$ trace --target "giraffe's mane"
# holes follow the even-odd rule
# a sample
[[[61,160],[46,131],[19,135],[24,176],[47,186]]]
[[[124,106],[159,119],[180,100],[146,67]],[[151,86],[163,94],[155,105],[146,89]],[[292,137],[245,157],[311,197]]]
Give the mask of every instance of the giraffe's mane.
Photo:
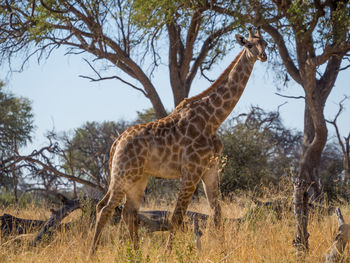
[[[174,109],[178,109],[182,107],[189,102],[191,102],[203,97],[207,95],[212,91],[216,89],[226,78],[232,69],[237,63],[241,56],[244,51],[244,49],[243,48],[240,52],[230,64],[219,77],[211,86],[199,94],[194,96],[190,98],[186,98]]]

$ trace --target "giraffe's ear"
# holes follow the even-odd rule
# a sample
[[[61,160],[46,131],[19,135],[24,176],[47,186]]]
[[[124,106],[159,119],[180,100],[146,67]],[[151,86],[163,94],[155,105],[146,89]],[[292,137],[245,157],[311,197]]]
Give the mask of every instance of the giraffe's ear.
[[[244,46],[246,44],[246,40],[245,40],[244,36],[240,35],[241,34],[236,34],[235,36],[238,43],[242,46]]]

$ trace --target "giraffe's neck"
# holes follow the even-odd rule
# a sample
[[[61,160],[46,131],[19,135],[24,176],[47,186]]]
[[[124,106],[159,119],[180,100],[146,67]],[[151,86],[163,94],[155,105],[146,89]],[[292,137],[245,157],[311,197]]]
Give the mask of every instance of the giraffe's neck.
[[[226,76],[221,75],[221,83],[217,83],[215,88],[210,90],[211,91],[207,93],[208,97],[202,102],[206,102],[201,106],[207,109],[205,110],[209,115],[208,122],[207,124],[210,130],[210,133],[214,134],[222,123],[232,111],[242,94],[246,86],[248,80],[252,71],[255,61],[250,58],[248,53],[245,49],[241,52],[240,52],[234,61],[223,73],[224,75],[226,71]]]

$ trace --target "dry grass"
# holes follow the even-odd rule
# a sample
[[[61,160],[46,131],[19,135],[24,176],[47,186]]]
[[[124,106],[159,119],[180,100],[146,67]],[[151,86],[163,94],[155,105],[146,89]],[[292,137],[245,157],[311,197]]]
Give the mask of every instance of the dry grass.
[[[224,241],[222,239],[222,233],[215,233],[210,230],[205,230],[202,239],[202,252],[197,251],[191,232],[177,233],[171,253],[165,249],[165,244],[169,233],[158,233],[148,234],[140,229],[141,243],[141,248],[138,252],[131,249],[123,224],[116,226],[108,225],[103,233],[101,243],[96,255],[90,262],[203,262],[296,262],[295,251],[291,244],[294,237],[295,229],[292,211],[284,211],[280,221],[273,212],[268,210],[261,210],[239,226],[225,223],[223,235]],[[0,262],[87,262],[86,258],[92,234],[85,217],[81,217],[81,212],[77,212],[65,221],[80,219],[77,224],[69,231],[55,235],[52,240],[34,248],[29,245],[34,235],[24,235],[16,238],[11,237],[1,241],[0,254]],[[331,245],[337,230],[337,221],[335,216],[324,216],[320,218],[313,214],[310,219],[309,229],[310,235],[310,251],[303,262],[324,262],[324,254]],[[224,215],[233,218],[241,217],[248,211],[249,201],[245,196],[223,204]],[[35,219],[43,219],[49,216],[48,210],[32,207],[25,210],[17,211],[10,208],[0,212],[10,213],[16,216]],[[192,210],[208,213],[208,206],[205,199],[191,205]],[[350,207],[346,206],[342,210],[346,222],[350,222]],[[346,249],[345,258],[346,263],[350,261],[350,252]],[[166,207],[156,207],[157,210]],[[145,208],[152,208],[152,204]]]

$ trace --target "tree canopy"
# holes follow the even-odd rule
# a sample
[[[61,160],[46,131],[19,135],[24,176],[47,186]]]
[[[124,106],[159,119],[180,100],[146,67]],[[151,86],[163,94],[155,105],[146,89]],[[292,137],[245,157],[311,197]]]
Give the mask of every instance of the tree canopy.
[[[30,101],[24,98],[18,97],[4,90],[4,84],[0,81],[0,187],[13,188],[15,189],[15,200],[18,201],[17,196],[17,185],[18,185],[21,173],[19,171],[15,171],[13,167],[10,169],[1,169],[6,167],[8,163],[20,147],[24,146],[32,140],[32,132],[34,128],[33,121],[33,115]]]
[[[4,91],[4,84],[0,82],[0,149],[1,157],[4,158],[8,156],[15,146],[20,147],[25,145],[32,140],[32,132],[34,127],[33,122],[33,115],[30,101],[28,99],[19,97],[19,98],[8,92]]]
[[[15,1],[1,0],[0,5],[0,46],[1,54],[0,61],[7,61],[20,54],[25,56],[24,63],[34,56],[39,60],[46,59],[54,49],[62,46],[67,48],[67,53],[72,55],[83,54],[96,77],[86,76],[85,72],[83,77],[96,81],[108,79],[115,79],[142,93],[152,104],[157,118],[167,116],[166,111],[157,91],[158,87],[151,81],[156,68],[165,63],[168,67],[170,80],[175,106],[188,96],[194,78],[199,71],[203,74],[217,61],[225,54],[227,46],[233,43],[224,37],[235,28],[236,24],[225,14],[218,14],[211,12],[210,7],[196,2],[190,3],[186,1],[140,1],[116,0],[50,1],[40,0]],[[116,68],[120,70],[117,75],[103,76],[100,69]],[[164,45],[168,50],[164,52]]]

